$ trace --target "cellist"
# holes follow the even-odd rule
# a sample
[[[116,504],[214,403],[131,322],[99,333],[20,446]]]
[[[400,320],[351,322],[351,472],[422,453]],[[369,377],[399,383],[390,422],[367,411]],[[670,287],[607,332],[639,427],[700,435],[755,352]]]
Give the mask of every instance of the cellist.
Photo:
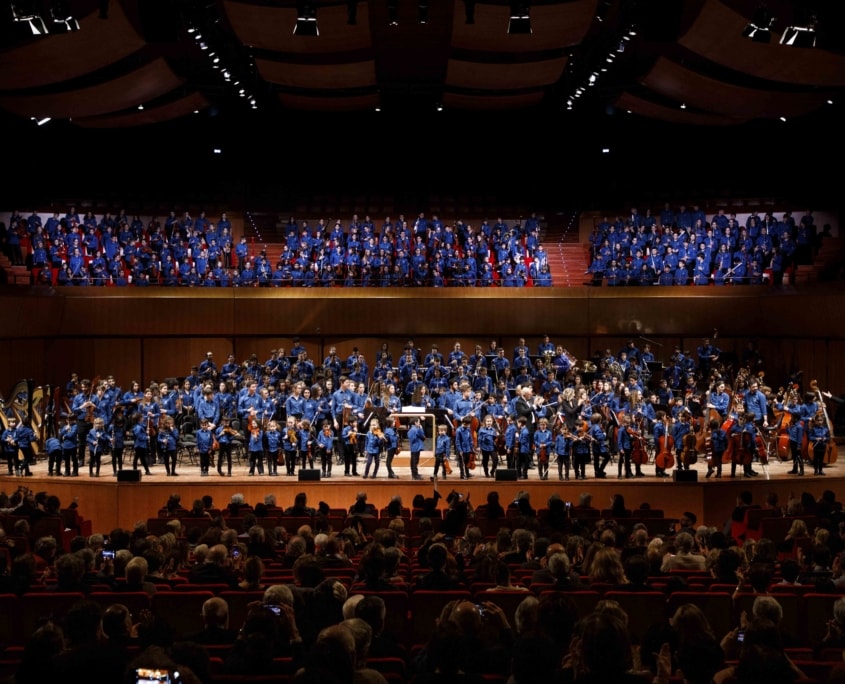
[[[682,457],[682,452],[684,449],[684,437],[691,432],[692,428],[691,423],[692,414],[685,408],[678,415],[672,427],[672,435],[676,452],[677,469],[689,470],[689,464],[685,463]]]
[[[824,471],[825,455],[828,443],[831,437],[830,431],[826,423],[823,415],[819,414],[813,418],[811,426],[808,432],[808,438],[812,449],[813,459],[814,474],[822,476],[827,475]]]

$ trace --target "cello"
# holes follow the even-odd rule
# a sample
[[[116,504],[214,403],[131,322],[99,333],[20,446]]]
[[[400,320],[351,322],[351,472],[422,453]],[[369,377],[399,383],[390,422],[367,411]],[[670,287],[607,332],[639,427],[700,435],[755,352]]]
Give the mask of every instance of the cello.
[[[632,441],[631,462],[638,468],[637,473],[640,467],[648,462],[648,455],[645,446],[645,441],[642,435],[641,426],[641,420],[637,421],[638,429],[627,428]]]
[[[697,461],[697,445],[698,439],[694,422],[690,415],[690,431],[683,436],[683,448],[680,457],[685,466],[689,466],[695,464]]]
[[[668,417],[664,417],[663,421],[665,430],[664,435],[660,438],[658,447],[659,449],[657,456],[655,458],[655,463],[658,468],[664,471],[673,468],[675,464],[674,451],[674,439],[669,432]]]

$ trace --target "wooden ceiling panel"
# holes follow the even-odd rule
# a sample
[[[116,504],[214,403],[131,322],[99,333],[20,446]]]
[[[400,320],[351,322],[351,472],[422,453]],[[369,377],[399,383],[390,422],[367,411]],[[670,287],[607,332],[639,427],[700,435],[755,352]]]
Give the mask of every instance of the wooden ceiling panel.
[[[453,48],[487,52],[532,52],[559,49],[578,44],[583,40],[592,25],[598,0],[576,0],[578,1],[532,6],[530,12],[532,34],[507,34],[510,14],[509,5],[490,5],[476,2],[474,24],[465,24],[465,2],[455,2],[452,41]]]
[[[143,47],[145,43],[132,26],[118,2],[111,4],[108,21],[100,20],[96,12],[79,20],[80,31],[35,38],[27,44],[0,54],[0,90],[32,88],[57,83],[88,74],[115,63]]]
[[[446,86],[492,90],[517,89],[546,86],[556,82],[561,76],[566,64],[566,58],[562,57],[555,59],[515,64],[493,64],[454,59],[449,61],[446,79]]]
[[[442,102],[445,107],[464,110],[485,111],[503,111],[533,107],[539,105],[545,94],[541,91],[529,93],[523,93],[511,95],[472,95],[444,92]]]
[[[707,114],[699,112],[694,112],[688,109],[684,110],[677,107],[670,107],[651,101],[625,91],[614,103],[614,106],[621,110],[644,117],[660,120],[668,123],[697,126],[731,126],[746,123],[748,119],[732,118],[715,114]]]
[[[357,24],[351,27],[347,22],[348,17],[346,4],[317,8],[319,39],[292,35],[298,13],[295,8],[252,4],[233,0],[223,0],[223,7],[236,35],[244,45],[266,50],[297,54],[326,54],[371,48],[372,43],[366,2],[358,2]]]
[[[786,117],[800,116],[815,110],[824,103],[829,94],[819,91],[808,93],[788,93],[748,88],[726,83],[689,69],[665,57],[660,57],[642,80],[642,84],[663,96],[703,111],[710,111],[731,117],[748,118],[765,117],[775,111]]]
[[[148,107],[143,110],[137,110],[112,116],[80,118],[74,118],[73,123],[82,128],[97,129],[127,128],[160,123],[190,116],[194,113],[206,109],[209,105],[207,98],[199,93],[193,93],[177,100],[158,107]]]
[[[345,64],[319,65],[285,63],[264,59],[256,59],[256,65],[262,78],[269,82],[289,87],[316,89],[340,89],[374,87],[376,83],[375,64],[372,60]]]
[[[164,59],[160,58],[126,75],[95,86],[45,95],[0,97],[0,107],[24,117],[28,116],[58,118],[68,118],[96,116],[116,112],[146,103],[174,90],[182,85],[184,81],[174,73]]]
[[[749,22],[748,18],[728,7],[719,0],[706,0],[690,29],[679,38],[680,45],[718,64],[756,77],[778,82],[826,87],[845,86],[845,56],[820,49],[797,48],[779,45],[779,33],[773,32],[771,44],[759,43],[743,38],[741,34]]]
[[[306,111],[333,112],[351,112],[373,110],[380,104],[379,95],[374,93],[347,97],[313,97],[297,94],[282,94],[278,96],[280,102],[286,107],[292,109]]]

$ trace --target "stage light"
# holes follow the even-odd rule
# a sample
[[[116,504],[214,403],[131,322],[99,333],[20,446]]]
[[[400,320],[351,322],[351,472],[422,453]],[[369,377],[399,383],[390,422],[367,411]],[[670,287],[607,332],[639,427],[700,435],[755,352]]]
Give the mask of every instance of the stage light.
[[[426,24],[428,19],[428,0],[421,0],[418,4],[418,22],[421,24]]]
[[[293,35],[313,37],[319,36],[319,32],[317,24],[316,9],[314,3],[310,0],[301,0],[297,5],[297,19],[293,31]]]
[[[78,31],[80,26],[77,20],[72,16],[68,3],[64,0],[53,0],[50,6],[50,12],[52,21],[51,32],[58,33],[74,31]]]
[[[529,4],[526,2],[513,2],[511,5],[511,11],[507,34],[531,34],[532,32],[529,10]]]
[[[760,5],[756,10],[751,21],[743,31],[742,36],[750,39],[755,42],[765,43],[769,43],[771,39],[771,28],[776,18],[771,15],[768,9],[765,5]]]
[[[398,0],[388,0],[388,22],[390,26],[398,26]]]
[[[48,31],[45,23],[33,0],[12,0],[11,7],[13,21],[22,25],[26,25],[30,35],[46,35]]]
[[[816,44],[816,36],[815,23],[807,26],[789,26],[784,30],[779,44],[795,47],[804,48],[813,48]]]

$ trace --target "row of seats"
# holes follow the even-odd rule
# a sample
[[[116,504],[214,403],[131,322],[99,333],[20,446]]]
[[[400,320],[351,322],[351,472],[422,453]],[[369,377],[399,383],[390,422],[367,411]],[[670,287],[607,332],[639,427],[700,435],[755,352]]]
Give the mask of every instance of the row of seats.
[[[573,601],[579,616],[589,614],[601,598],[618,601],[629,617],[629,628],[635,642],[639,642],[651,626],[671,617],[680,605],[691,603],[698,605],[706,615],[716,635],[720,637],[737,625],[742,611],[750,612],[756,595],[751,593],[739,593],[734,596],[727,592],[681,591],[667,595],[657,591],[634,592],[616,591],[601,592],[589,590],[566,592]],[[513,626],[515,609],[529,593],[522,591],[471,592],[467,589],[448,591],[421,590],[409,593],[403,591],[355,592],[365,594],[378,593],[387,603],[387,631],[398,636],[409,647],[426,641],[444,605],[453,600],[490,601],[500,606]],[[150,596],[143,592],[91,592],[89,598],[106,606],[116,602],[124,603],[135,616],[144,608],[169,623],[176,638],[184,638],[202,629],[201,611],[203,603],[216,594],[207,590],[163,591]],[[11,594],[0,595],[0,611],[11,618],[0,622],[0,644],[23,644],[45,618],[60,619],[72,605],[83,598],[82,593],[26,593],[21,597]],[[784,610],[783,626],[786,632],[800,639],[802,647],[812,648],[822,640],[835,603],[842,595],[810,593],[803,596],[782,593],[776,597]],[[264,593],[226,590],[218,594],[229,602],[232,626],[242,625],[249,603],[260,600]],[[540,597],[556,590],[548,589],[540,592]]]

